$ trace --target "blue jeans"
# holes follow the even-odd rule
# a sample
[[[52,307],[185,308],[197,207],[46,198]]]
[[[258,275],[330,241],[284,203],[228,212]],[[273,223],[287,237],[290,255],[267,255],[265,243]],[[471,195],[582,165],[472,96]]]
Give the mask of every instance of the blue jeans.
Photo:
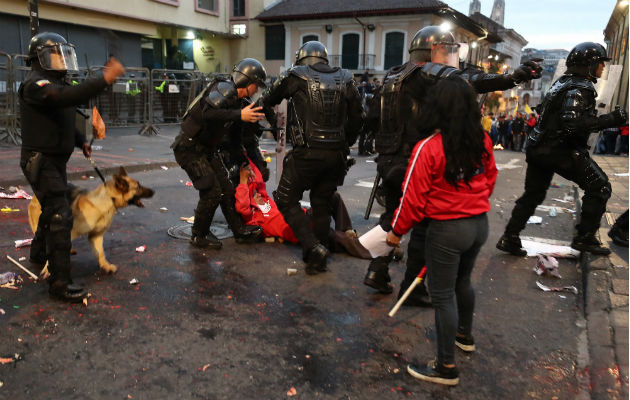
[[[470,277],[477,256],[488,235],[488,219],[485,213],[473,217],[443,221],[431,220],[427,229],[425,249],[428,273],[428,287],[435,312],[435,323],[437,332],[438,362],[445,364],[454,364],[454,353],[456,332],[466,335],[471,335],[475,296]]]

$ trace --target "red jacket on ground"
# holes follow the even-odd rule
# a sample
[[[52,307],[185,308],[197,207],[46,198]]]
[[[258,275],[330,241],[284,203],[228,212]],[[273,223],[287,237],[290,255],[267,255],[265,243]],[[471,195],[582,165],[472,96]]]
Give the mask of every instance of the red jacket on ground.
[[[489,198],[493,191],[497,175],[492,146],[492,142],[488,135],[484,133],[484,143],[488,156],[484,157],[479,173],[471,178],[469,185],[461,181],[457,189],[443,178],[446,161],[443,148],[442,135],[438,132],[421,141],[415,146],[411,156],[402,188],[403,192],[399,206],[394,215],[392,226],[394,233],[400,236],[406,233],[423,219],[428,218],[439,220],[446,220],[464,218],[481,214],[490,210]]]
[[[266,189],[266,185],[262,178],[261,174],[254,164],[250,162],[250,166],[256,175],[255,181],[250,180],[247,185],[243,184],[239,184],[236,188],[235,198],[236,198],[235,206],[237,211],[242,217],[247,225],[256,225],[262,227],[265,237],[279,237],[292,243],[298,243],[298,240],[282,215],[273,199],[268,196]],[[262,206],[258,205],[253,198],[255,191],[261,194],[266,203]]]

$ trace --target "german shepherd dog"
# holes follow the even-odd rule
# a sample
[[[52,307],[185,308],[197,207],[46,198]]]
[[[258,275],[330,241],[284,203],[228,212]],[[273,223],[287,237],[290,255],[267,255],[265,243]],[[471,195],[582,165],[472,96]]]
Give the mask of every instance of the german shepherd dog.
[[[144,187],[136,180],[128,176],[125,169],[121,166],[118,174],[114,174],[112,179],[100,185],[95,189],[89,192],[70,184],[67,195],[73,212],[73,225],[71,233],[71,240],[87,234],[92,251],[98,259],[99,267],[106,273],[113,273],[117,272],[117,267],[106,260],[103,247],[103,236],[109,227],[117,210],[128,205],[144,206],[140,199],[153,197],[154,190]],[[41,205],[34,195],[28,207],[29,224],[32,230],[36,231],[41,211]],[[40,275],[46,276],[48,272],[46,266]]]

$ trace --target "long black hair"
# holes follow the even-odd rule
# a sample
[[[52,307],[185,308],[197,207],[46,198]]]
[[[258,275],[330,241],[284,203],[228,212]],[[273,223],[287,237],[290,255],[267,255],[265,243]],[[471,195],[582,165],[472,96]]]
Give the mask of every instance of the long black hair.
[[[481,122],[480,108],[477,102],[476,93],[468,82],[458,77],[449,77],[441,80],[429,90],[422,108],[422,112],[419,123],[423,132],[430,133],[438,129],[441,133],[446,161],[444,173],[445,180],[454,186],[458,187],[458,182],[462,180],[467,184],[478,171],[487,152],[484,145],[484,134]]]

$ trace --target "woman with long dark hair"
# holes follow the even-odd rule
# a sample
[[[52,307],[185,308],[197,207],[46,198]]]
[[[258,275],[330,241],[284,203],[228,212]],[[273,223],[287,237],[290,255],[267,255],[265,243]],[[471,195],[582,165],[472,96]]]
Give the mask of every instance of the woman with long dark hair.
[[[481,124],[481,115],[474,90],[465,80],[454,77],[441,80],[428,94],[420,123],[421,129],[426,131],[428,137],[415,146],[406,172],[400,204],[395,213],[387,240],[390,245],[398,245],[402,236],[423,220],[428,219],[428,224],[425,243],[425,254],[428,273],[428,286],[435,311],[435,321],[437,333],[437,359],[421,366],[409,364],[408,372],[417,379],[448,385],[456,385],[459,380],[454,358],[455,346],[467,352],[474,351],[474,341],[471,333],[474,307],[474,291],[471,285],[470,276],[477,256],[488,235],[488,221],[486,213],[490,210],[489,198],[493,190],[497,174],[492,149],[492,141],[483,131]]]

